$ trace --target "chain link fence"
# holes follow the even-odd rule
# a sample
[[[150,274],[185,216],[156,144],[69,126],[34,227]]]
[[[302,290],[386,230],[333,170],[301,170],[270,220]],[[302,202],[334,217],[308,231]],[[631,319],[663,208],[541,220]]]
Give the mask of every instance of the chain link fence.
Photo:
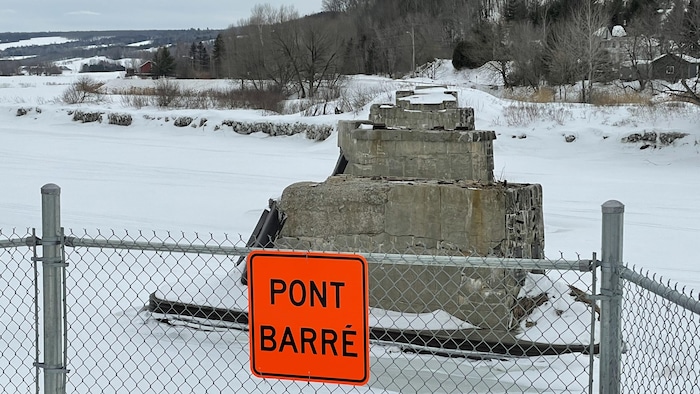
[[[186,314],[153,314],[147,308],[151,295],[166,297],[170,300],[200,305],[202,310],[209,308],[232,308],[245,302],[241,288],[227,273],[235,267],[235,256],[117,248],[105,247],[67,247],[67,256],[70,266],[67,282],[69,355],[71,372],[68,376],[67,392],[119,392],[158,393],[237,392],[256,387],[252,382],[240,377],[248,371],[241,355],[247,354],[247,335],[242,325],[230,330],[226,322],[215,319],[202,319]],[[118,235],[112,232],[98,233],[94,236],[69,234],[68,239],[77,244],[101,240],[125,247],[141,245],[146,249],[167,243],[184,247],[206,244],[212,239],[185,239],[181,236],[125,233]],[[214,289],[232,294],[230,298],[217,299]],[[233,246],[227,239],[222,244]],[[235,303],[224,305],[229,299]]]
[[[688,291],[684,288],[679,289],[676,285],[648,273],[641,273],[634,270],[625,269],[622,273],[625,280],[622,326],[623,353],[622,358],[622,391],[628,393],[700,393],[700,298],[696,291]]]
[[[251,336],[249,331],[249,294],[244,257],[253,250],[239,237],[173,233],[96,231],[65,232],[58,225],[57,187],[42,189],[45,213],[41,240],[33,229],[25,234],[0,232],[0,287],[1,322],[0,385],[14,392],[195,393],[205,392],[286,393],[309,392],[341,393],[388,392],[411,393],[513,392],[538,393],[698,392],[700,299],[622,266],[622,204],[604,204],[602,260],[522,259],[461,255],[455,249],[431,255],[412,250],[361,250],[350,244],[328,243],[325,252],[357,253],[368,261],[369,285],[368,293],[369,381],[361,386],[259,377],[251,372]],[[275,342],[295,351],[313,348],[316,337],[295,337],[286,333]],[[305,296],[289,285],[290,302]],[[315,290],[319,302],[327,296],[319,287]]]
[[[37,307],[36,303],[38,295],[35,285],[37,275],[36,266],[33,262],[33,248],[29,246],[27,240],[32,238],[30,234],[23,234],[14,230],[7,232],[0,229],[0,373],[0,387],[7,392],[29,393],[36,390],[37,378],[37,371],[34,364],[38,357],[37,338],[35,329],[37,325]]]
[[[73,392],[225,392],[410,392],[588,392],[591,350],[591,322],[598,326],[595,308],[586,295],[591,293],[591,274],[570,270],[533,274],[529,268],[515,269],[506,260],[432,256],[368,254],[368,261],[377,263],[370,277],[380,288],[371,292],[370,325],[371,379],[365,388],[327,384],[261,379],[250,375],[247,309],[247,286],[241,283],[244,264],[236,265],[244,244],[240,239],[165,234],[97,233],[66,234],[69,356],[68,391]],[[542,264],[578,268],[583,264],[560,261]],[[471,296],[484,306],[476,309],[464,299]],[[457,307],[460,300],[471,308],[466,312]],[[484,294],[463,292],[468,288],[483,290]]]
[[[597,326],[595,307],[585,295],[591,293],[591,274],[571,270],[582,266],[581,262],[542,262],[546,265],[560,265],[570,270],[533,274],[527,260],[516,270],[504,260],[434,256],[370,254],[368,260],[383,263],[373,278],[386,285],[376,303],[390,302],[390,309],[370,308],[371,344],[371,380],[365,388],[256,378],[250,374],[247,316],[247,287],[241,283],[243,265],[235,265],[243,248],[241,239],[235,239],[148,233],[98,233],[67,233],[65,238],[66,274],[68,392],[243,392],[448,392],[588,392],[591,355],[598,350],[590,345],[590,322]],[[13,358],[7,363],[18,370],[3,369],[3,376],[21,392],[28,392],[37,382],[33,302],[37,299],[32,250],[22,238],[3,243],[2,262],[27,266],[26,272],[6,270],[7,289],[17,289],[5,303],[27,312],[21,317],[8,315],[5,327],[20,325],[24,328],[3,330],[2,339]],[[445,311],[454,308],[455,299],[426,300],[425,311],[399,312],[414,307],[422,288],[436,294],[455,280],[446,273],[462,282],[473,283],[492,292],[499,285],[515,286],[517,293],[499,294],[498,299],[478,298],[486,307],[479,318],[486,327],[478,327]],[[24,308],[17,307],[18,293],[28,294]],[[20,387],[17,376],[27,377]]]
[[[235,265],[243,248],[241,239],[217,239],[197,236],[118,233],[65,234],[68,373],[66,387],[69,392],[228,392],[355,392],[359,391],[424,392],[460,392],[475,390],[490,392],[557,392],[586,391],[589,383],[586,377],[590,361],[590,305],[585,299],[591,274],[572,271],[551,271],[546,274],[533,274],[526,260],[522,269],[514,269],[505,260],[472,258],[473,268],[458,268],[470,259],[457,257],[402,255],[369,255],[369,261],[382,262],[385,279],[375,276],[380,283],[397,283],[381,290],[390,296],[375,302],[391,302],[395,310],[371,307],[371,380],[365,388],[256,378],[250,374],[247,326],[247,287],[241,283],[243,265]],[[31,236],[2,243],[2,262],[28,267],[23,272],[6,270],[6,288],[15,290],[5,304],[27,312],[21,317],[9,315],[5,326],[21,325],[23,329],[6,329],[1,336],[13,358],[7,363],[19,370],[3,369],[3,376],[24,393],[37,385],[34,302],[37,298],[32,248],[26,245]],[[478,327],[445,311],[454,301],[431,300],[425,311],[403,312],[424,288],[436,293],[437,286],[448,287],[451,280],[444,275],[451,270],[457,272],[461,282],[508,284],[517,277],[517,294],[501,294],[502,300],[480,299],[492,309],[485,311],[482,324],[508,324],[508,330]],[[558,261],[543,264],[579,267],[579,262]],[[28,295],[24,307],[17,306],[19,292]],[[26,377],[24,386],[19,386],[18,376]],[[505,314],[496,306],[510,305]],[[401,271],[406,277],[395,277]]]

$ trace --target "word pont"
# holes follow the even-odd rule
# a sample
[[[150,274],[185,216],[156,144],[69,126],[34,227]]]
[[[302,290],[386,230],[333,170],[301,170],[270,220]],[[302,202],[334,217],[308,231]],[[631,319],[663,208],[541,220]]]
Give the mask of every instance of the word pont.
[[[285,281],[281,279],[270,279],[271,297],[271,304],[275,306],[276,296],[287,293],[289,300],[294,306],[301,306],[305,304],[307,299],[307,287],[303,281],[297,279],[292,281],[288,287]],[[319,288],[316,281],[311,280],[308,289],[308,297],[310,300],[310,306],[315,306],[317,302],[321,307],[327,307],[327,284],[324,280]],[[345,286],[345,282],[330,282],[330,286],[335,289],[334,294],[335,308],[340,308],[340,289]]]
[[[251,370],[257,376],[310,381],[340,383],[359,385],[366,384],[369,378],[369,342],[367,264],[363,257],[357,255],[290,252],[253,251],[248,257],[249,315],[251,358]]]

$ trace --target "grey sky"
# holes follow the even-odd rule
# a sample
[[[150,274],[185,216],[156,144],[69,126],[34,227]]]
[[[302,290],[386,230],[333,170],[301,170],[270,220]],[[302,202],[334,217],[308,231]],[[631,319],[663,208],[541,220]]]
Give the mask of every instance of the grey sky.
[[[249,16],[253,5],[260,3],[268,3],[276,8],[283,4],[294,5],[301,15],[320,12],[322,0],[265,0],[255,1],[233,0],[122,0],[115,1],[99,0],[40,0],[32,1],[20,0],[18,1],[1,1],[0,6],[0,32],[78,31],[92,30],[173,29],[202,28],[223,29]]]

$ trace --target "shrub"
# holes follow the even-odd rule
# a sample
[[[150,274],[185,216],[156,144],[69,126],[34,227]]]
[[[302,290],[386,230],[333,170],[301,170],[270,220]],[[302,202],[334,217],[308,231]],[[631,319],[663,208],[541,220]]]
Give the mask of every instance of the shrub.
[[[122,114],[110,113],[108,116],[108,123],[111,124],[122,126],[127,126],[131,125],[132,121],[132,116],[128,114]]]
[[[193,122],[193,118],[185,116],[183,116],[175,119],[174,124],[176,127],[184,127],[188,126]]]
[[[529,89],[525,89],[513,88],[515,89],[505,91],[503,97],[514,100],[527,102],[540,103],[545,103],[554,102],[555,92],[552,88],[546,87],[540,87],[533,90]]]
[[[469,68],[472,63],[470,60],[468,53],[469,53],[469,44],[465,41],[460,41],[456,46],[453,51],[452,62],[453,66],[456,70],[460,70],[464,68]]]
[[[638,92],[631,92],[627,91],[620,93],[614,93],[596,90],[591,93],[590,103],[596,105],[610,105],[633,104],[638,104],[647,105],[651,104],[651,98]]]
[[[358,86],[347,90],[339,98],[339,109],[344,112],[352,112],[357,115],[365,106],[371,102],[381,94],[386,92],[382,88],[373,86]]]
[[[559,125],[563,125],[567,120],[571,118],[571,111],[562,106],[541,105],[528,103],[518,103],[504,108],[504,119],[509,126],[527,126],[534,122],[541,121],[551,121]]]
[[[91,112],[75,111],[73,114],[73,121],[79,121],[82,123],[96,122],[95,121],[102,123],[102,113],[98,112]]]
[[[485,56],[484,51],[484,45],[470,41],[460,41],[456,46],[453,51],[452,63],[455,69],[460,70],[464,68],[476,68],[482,66],[488,60]]]
[[[144,107],[150,105],[150,96],[132,94],[123,94],[119,97],[121,97],[121,101],[122,105],[129,107],[133,107],[139,109]]]
[[[161,107],[173,107],[193,109],[228,108],[239,108],[260,109],[280,112],[281,104],[285,98],[282,92],[278,89],[271,88],[253,89],[245,87],[241,89],[232,87],[225,89],[211,89],[205,90],[183,89],[173,80],[162,78],[157,80],[154,88],[131,88],[117,91],[113,93],[121,95],[121,102],[126,106],[140,108],[150,105],[155,105]]]
[[[317,141],[323,141],[327,139],[332,134],[333,127],[328,125],[306,125],[308,126],[305,132],[306,138],[311,139]]]
[[[156,100],[156,105],[160,107],[166,107],[177,106],[179,101],[182,97],[182,93],[178,84],[174,81],[167,78],[161,78],[155,81],[154,95]]]
[[[297,134],[304,133],[307,138],[319,141],[327,139],[331,134],[333,127],[329,125],[316,125],[297,122],[293,123],[283,123],[261,122],[250,123],[231,120],[224,120],[222,124],[230,127],[237,133],[246,135],[258,132],[262,132],[271,136],[285,135],[289,136]]]
[[[241,108],[246,108],[267,110],[277,112],[281,112],[281,104],[286,98],[282,90],[274,87],[267,87],[269,88],[255,89],[246,88],[239,90],[229,90],[230,97],[234,99],[233,103],[237,103],[236,107]]]
[[[78,104],[86,102],[100,102],[104,101],[104,93],[102,90],[104,83],[96,81],[92,78],[88,76],[81,76],[65,90],[61,97],[61,101],[67,104]]]

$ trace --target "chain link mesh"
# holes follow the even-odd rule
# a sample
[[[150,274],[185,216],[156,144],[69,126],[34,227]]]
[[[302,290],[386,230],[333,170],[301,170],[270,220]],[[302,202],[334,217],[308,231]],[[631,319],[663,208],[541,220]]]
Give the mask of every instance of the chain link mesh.
[[[700,393],[700,358],[700,315],[678,305],[633,283],[626,281],[623,296],[622,327],[623,351],[622,360],[622,392],[637,393]],[[688,292],[684,289],[678,290],[676,286],[655,276],[649,276],[647,272],[644,276],[660,286],[664,286],[669,290],[679,291],[691,301],[700,302],[697,293]]]
[[[35,391],[36,379],[36,370],[33,364],[36,358],[35,309],[36,294],[35,289],[35,273],[32,261],[33,253],[32,248],[27,245],[26,240],[30,235],[17,233],[15,229],[6,233],[0,229],[0,364],[0,386],[6,392],[28,393]]]
[[[531,260],[465,258],[451,251],[437,257],[410,250],[355,251],[364,254],[370,263],[370,382],[364,387],[258,378],[250,373],[247,288],[241,281],[245,264],[238,264],[246,243],[240,237],[216,239],[210,235],[173,233],[85,232],[66,234],[68,348],[68,391],[77,393],[106,392],[162,393],[235,392],[261,393],[276,392],[416,392],[529,392],[597,392],[599,308],[589,295],[597,293],[595,273],[568,269],[533,269]],[[698,295],[644,274],[624,275],[623,318],[622,392],[654,392],[699,393],[700,376]],[[43,306],[37,285],[41,282],[42,265],[34,263],[33,235],[0,231],[0,260],[1,264],[0,328],[0,383],[7,392],[39,391],[41,337],[36,329]],[[586,267],[585,262],[556,261],[547,266]],[[325,245],[325,251],[353,251],[350,245]]]
[[[591,274],[572,271],[550,271],[539,274],[502,265],[489,268],[463,268],[429,263],[418,263],[417,255],[403,253],[400,259],[381,263],[381,255],[370,256],[370,382],[362,387],[256,378],[250,373],[247,325],[247,287],[240,282],[244,264],[236,265],[240,256],[223,253],[222,248],[246,245],[242,239],[168,233],[114,233],[67,233],[68,364],[70,371],[67,384],[69,392],[193,393],[198,392],[390,392],[587,392],[589,387],[591,314],[596,312],[586,294],[591,294]],[[214,252],[182,253],[192,245],[210,246]],[[109,242],[110,247],[83,247],[97,240]],[[168,251],[139,250],[135,245],[148,249],[171,245]],[[593,316],[595,331],[599,331],[597,315]]]

